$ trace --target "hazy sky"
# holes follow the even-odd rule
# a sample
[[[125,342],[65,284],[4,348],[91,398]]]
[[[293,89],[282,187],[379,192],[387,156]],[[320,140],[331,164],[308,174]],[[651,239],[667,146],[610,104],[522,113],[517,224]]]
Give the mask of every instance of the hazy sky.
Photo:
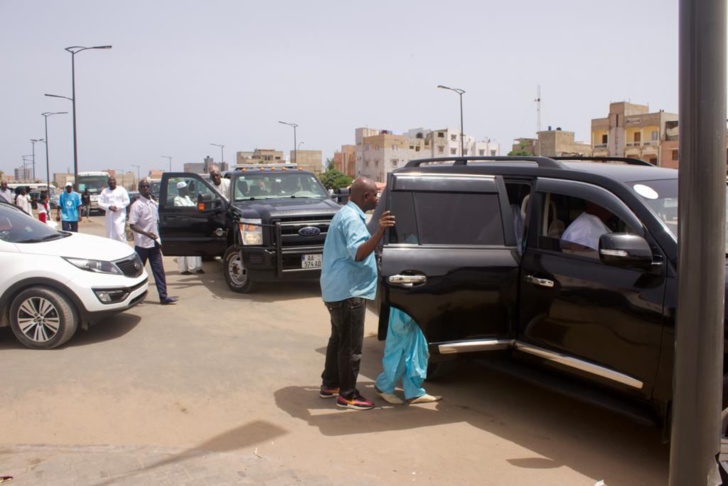
[[[440,84],[464,89],[464,132],[479,140],[490,138],[500,143],[503,155],[509,151],[513,138],[536,136],[536,89],[541,86],[541,124],[576,132],[576,139],[589,142],[590,119],[606,116],[610,102],[625,100],[649,105],[651,111],[678,112],[678,0],[545,1],[435,0],[372,2],[327,1],[167,0],[0,0],[0,170],[11,173],[31,151],[31,138],[44,138],[43,112],[68,111],[48,118],[51,173],[73,170],[71,101],[44,97],[44,92],[71,97],[71,55],[63,49],[70,46],[114,45],[111,50],[89,50],[75,55],[79,170],[119,169],[130,170],[168,169],[167,156],[173,156],[173,169],[180,171],[184,162],[201,162],[207,154],[219,160],[221,150],[210,143],[224,144],[225,161],[234,162],[234,152],[268,147],[289,153],[293,148],[293,129],[277,121],[295,122],[301,150],[321,150],[325,160],[344,144],[353,144],[356,127],[382,128],[400,132],[412,128],[459,128],[459,95],[435,87]],[[45,146],[36,143],[36,174],[45,177]]]

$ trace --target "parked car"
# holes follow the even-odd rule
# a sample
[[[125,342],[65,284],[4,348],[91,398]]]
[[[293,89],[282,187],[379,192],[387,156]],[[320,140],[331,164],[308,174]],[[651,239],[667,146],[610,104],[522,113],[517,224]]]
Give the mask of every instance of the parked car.
[[[17,339],[27,347],[41,349],[55,348],[67,342],[79,328],[85,328],[107,316],[127,310],[142,301],[147,293],[148,277],[139,258],[130,246],[110,239],[84,234],[58,231],[36,220],[9,204],[0,204],[0,318],[0,327],[10,326]]]
[[[230,173],[230,194],[223,196],[201,175],[190,173],[163,173],[159,203],[160,233],[166,255],[174,256],[197,255],[204,257],[222,257],[224,277],[230,290],[243,293],[250,292],[256,282],[273,282],[289,280],[317,279],[320,275],[324,240],[332,217],[340,208],[313,173],[307,171],[265,168],[240,170]],[[185,182],[191,197],[196,204],[188,207],[175,206],[174,202],[179,182]]]
[[[612,391],[649,405],[662,420],[668,416],[671,403],[677,294],[677,222],[678,172],[631,159],[573,158],[569,161],[538,157],[468,157],[464,158],[414,160],[391,174],[378,212],[388,209],[396,216],[396,226],[386,232],[378,258],[381,269],[379,294],[375,307],[380,316],[379,338],[386,338],[388,309],[393,306],[412,315],[429,342],[433,372],[438,372],[448,358],[500,351]],[[570,225],[585,212],[591,216],[595,206],[602,208],[606,228],[594,248],[566,240]]]

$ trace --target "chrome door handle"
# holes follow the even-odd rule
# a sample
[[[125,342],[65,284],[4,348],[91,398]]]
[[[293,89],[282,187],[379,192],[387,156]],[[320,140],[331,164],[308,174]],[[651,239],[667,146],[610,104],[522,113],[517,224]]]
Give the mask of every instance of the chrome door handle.
[[[424,275],[392,275],[388,277],[388,282],[391,284],[400,286],[405,287],[412,287],[416,284],[422,284],[426,283],[427,277]]]
[[[526,282],[545,287],[549,288],[553,288],[554,286],[554,281],[547,279],[535,277],[532,275],[527,275],[525,278]]]

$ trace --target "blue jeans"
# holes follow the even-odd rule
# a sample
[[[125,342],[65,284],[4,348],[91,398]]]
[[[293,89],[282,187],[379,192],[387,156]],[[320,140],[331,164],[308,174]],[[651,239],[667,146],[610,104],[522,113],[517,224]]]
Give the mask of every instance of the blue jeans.
[[[148,259],[150,264],[150,265],[159,296],[160,301],[165,299],[168,297],[166,285],[166,277],[163,265],[163,256],[161,252],[161,248],[157,244],[152,248],[146,248],[135,246],[135,251],[139,256],[144,266],[145,266]]]
[[[78,221],[62,221],[62,231],[78,232]]]
[[[339,395],[347,399],[352,399],[357,396],[356,383],[360,368],[364,329],[364,323],[366,307],[364,298],[350,298],[345,300],[336,302],[324,302],[331,316],[331,335],[328,342],[324,370],[321,376],[323,388],[339,388]]]

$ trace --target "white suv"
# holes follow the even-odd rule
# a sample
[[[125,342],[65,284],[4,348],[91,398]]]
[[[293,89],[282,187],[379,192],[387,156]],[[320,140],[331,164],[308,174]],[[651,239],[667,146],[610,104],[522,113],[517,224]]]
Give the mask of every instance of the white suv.
[[[34,219],[11,205],[0,203],[0,327],[11,326],[13,332],[20,342],[29,348],[48,349],[57,347],[68,341],[80,326],[84,328],[104,317],[130,308],[143,300],[148,289],[148,276],[139,258],[130,246],[117,241],[90,235],[59,231]]]

